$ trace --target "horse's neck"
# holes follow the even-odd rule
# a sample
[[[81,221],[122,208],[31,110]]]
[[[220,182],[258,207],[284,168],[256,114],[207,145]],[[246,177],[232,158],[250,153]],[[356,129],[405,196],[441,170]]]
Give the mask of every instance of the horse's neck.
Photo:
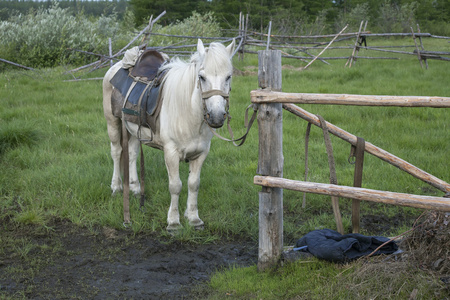
[[[195,65],[191,65],[188,67],[194,69],[186,69],[176,75],[176,80],[170,80],[170,86],[165,86],[167,99],[163,100],[171,103],[162,104],[168,106],[168,118],[170,118],[170,126],[180,134],[187,135],[194,137],[199,135],[204,131],[203,110],[203,105],[201,97],[201,91],[197,85],[197,77],[195,76],[197,69]],[[195,82],[190,82],[184,81],[190,79]]]

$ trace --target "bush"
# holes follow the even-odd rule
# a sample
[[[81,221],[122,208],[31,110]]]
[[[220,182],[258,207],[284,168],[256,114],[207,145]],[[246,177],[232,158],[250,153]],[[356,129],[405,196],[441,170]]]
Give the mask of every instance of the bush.
[[[81,53],[72,51],[72,49],[103,53],[107,53],[108,45],[107,38],[119,39],[121,30],[115,14],[108,16],[102,16],[93,22],[82,14],[74,16],[66,9],[61,9],[56,1],[49,9],[41,9],[31,12],[27,15],[20,14],[12,17],[7,21],[0,22],[0,40],[5,41],[0,47],[0,57],[31,67],[52,67],[65,63],[77,63],[86,62],[87,57]]]
[[[380,28],[381,32],[403,32],[407,33],[412,32],[410,28],[416,24],[415,16],[415,12],[418,4],[416,2],[406,3],[401,5],[397,5],[391,2],[391,0],[386,0],[381,6],[379,16],[378,25]]]
[[[339,12],[339,13],[335,20],[335,31],[338,32],[348,24],[349,26],[345,32],[358,32],[361,22],[362,21],[366,21],[370,22],[370,8],[368,3],[362,3],[364,4],[359,4],[352,8],[348,14],[343,11]]]
[[[175,23],[164,27],[157,25],[153,27],[153,32],[172,35],[187,35],[203,37],[221,37],[221,28],[215,17],[213,12],[209,12],[202,15],[194,11],[191,17],[187,18],[182,21],[178,21]],[[180,41],[180,39],[176,38],[153,35],[149,41],[149,46],[155,47],[171,45]]]

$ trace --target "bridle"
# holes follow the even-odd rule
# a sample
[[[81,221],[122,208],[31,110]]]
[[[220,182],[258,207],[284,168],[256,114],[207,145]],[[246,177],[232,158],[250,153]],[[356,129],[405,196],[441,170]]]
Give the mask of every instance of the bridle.
[[[227,118],[232,118],[229,114],[229,94],[223,92],[223,91],[215,89],[214,89],[204,92],[202,90],[201,97],[202,97],[203,109],[204,121],[209,125],[207,121],[207,113],[206,100],[213,96],[221,96],[225,99],[226,103],[226,107],[225,109],[227,116]],[[200,88],[201,90],[201,86],[200,84]]]
[[[250,104],[247,108],[245,114],[245,126],[247,129],[246,133],[241,137],[237,139],[234,139],[234,135],[230,124],[231,116],[229,113],[229,93],[227,94],[220,90],[216,89],[212,89],[204,92],[200,83],[200,79],[198,79],[198,87],[201,92],[202,101],[203,105],[204,118],[203,120],[214,135],[221,139],[225,141],[232,142],[237,147],[242,145],[245,141],[251,127],[256,117],[258,107],[254,104]],[[231,139],[224,138],[220,135],[211,127],[207,121],[207,113],[206,100],[213,96],[217,96],[215,95],[221,96],[225,99],[226,103],[226,109],[227,126]],[[248,119],[248,112],[251,107],[254,111],[250,121]],[[239,145],[235,142],[240,142]]]

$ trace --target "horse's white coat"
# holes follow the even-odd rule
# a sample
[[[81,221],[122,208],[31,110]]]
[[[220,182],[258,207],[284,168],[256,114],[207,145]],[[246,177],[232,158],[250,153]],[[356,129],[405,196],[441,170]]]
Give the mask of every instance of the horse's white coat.
[[[152,132],[147,128],[138,129],[137,125],[130,122],[125,122],[130,135],[129,141],[130,175],[130,188],[135,194],[139,194],[140,190],[136,166],[139,144],[138,136],[142,140],[153,140],[145,144],[164,151],[164,157],[169,179],[169,189],[171,196],[171,202],[168,214],[168,230],[173,230],[181,227],[178,205],[182,184],[179,174],[179,161],[189,161],[188,193],[187,208],[184,214],[191,226],[202,227],[204,222],[199,218],[197,204],[201,168],[208,153],[213,135],[204,120],[204,109],[201,96],[202,91],[219,90],[226,94],[230,93],[232,69],[231,58],[235,44],[234,40],[228,47],[213,42],[207,50],[199,39],[196,52],[187,63],[177,59],[163,66],[169,70],[163,82],[162,94],[163,100],[159,118],[160,126],[159,132]],[[103,102],[104,114],[107,121],[108,134],[111,141],[111,154],[114,164],[113,176],[111,186],[113,193],[122,190],[121,169],[121,119],[114,116],[111,109],[111,96],[113,88],[109,81],[122,66],[122,62],[117,62],[105,75],[103,82]],[[215,127],[221,127],[226,119],[226,109],[227,101],[221,96],[215,95],[205,100],[206,112],[210,126]]]

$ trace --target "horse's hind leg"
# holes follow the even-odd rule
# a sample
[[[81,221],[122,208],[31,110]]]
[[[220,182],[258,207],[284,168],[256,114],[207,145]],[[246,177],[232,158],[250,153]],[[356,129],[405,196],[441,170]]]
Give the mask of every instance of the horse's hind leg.
[[[113,166],[114,164],[113,173],[111,184],[111,187],[113,194],[122,191],[121,167],[122,166],[121,161],[122,148],[121,141],[121,120],[118,118],[107,119],[107,127],[108,133],[111,143],[111,156],[113,160]]]
[[[111,156],[113,160],[114,169],[111,184],[112,193],[114,194],[123,190],[121,175],[123,173],[122,156],[122,141],[121,120],[118,118],[108,120],[107,124],[108,134],[111,141]],[[140,193],[140,184],[138,178],[136,166],[139,146],[139,140],[135,137],[129,134],[129,140],[128,144],[129,154],[129,174],[130,190],[136,195]]]
[[[140,143],[138,139],[134,136],[130,135],[128,146],[129,150],[129,173],[130,191],[132,191],[135,195],[139,195],[140,193],[140,184],[137,173],[137,159],[139,151],[139,147]]]

